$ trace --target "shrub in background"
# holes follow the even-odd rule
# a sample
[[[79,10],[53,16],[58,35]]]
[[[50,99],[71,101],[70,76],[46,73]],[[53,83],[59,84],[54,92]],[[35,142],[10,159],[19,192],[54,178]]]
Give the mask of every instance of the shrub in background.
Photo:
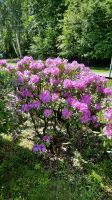
[[[10,66],[8,66],[6,61],[4,60],[0,60],[0,133],[11,134],[15,133],[16,129],[16,107],[15,102],[14,89],[15,87],[14,82],[14,78],[15,74],[13,70],[13,74],[11,70],[12,70],[16,67]]]

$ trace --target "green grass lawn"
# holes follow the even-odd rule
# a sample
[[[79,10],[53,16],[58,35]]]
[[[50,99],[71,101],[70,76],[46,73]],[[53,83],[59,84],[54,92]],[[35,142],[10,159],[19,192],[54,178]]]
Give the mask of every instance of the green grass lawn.
[[[92,67],[92,69],[91,67],[92,71],[97,72],[109,72],[109,68],[100,68]]]
[[[53,199],[62,200],[99,200],[110,200],[112,193],[112,177],[111,158],[107,156],[103,158],[101,158],[97,161],[90,159],[89,158],[93,154],[96,158],[102,145],[98,145],[98,150],[92,142],[92,150],[88,145],[85,149],[86,153],[82,154],[74,152],[73,164],[66,161],[58,161],[52,162],[47,165],[43,159],[38,157],[39,156],[32,152],[32,143],[27,141],[26,141],[24,133],[16,142],[13,142],[11,136],[6,136],[3,134],[0,139],[0,200],[55,200]]]

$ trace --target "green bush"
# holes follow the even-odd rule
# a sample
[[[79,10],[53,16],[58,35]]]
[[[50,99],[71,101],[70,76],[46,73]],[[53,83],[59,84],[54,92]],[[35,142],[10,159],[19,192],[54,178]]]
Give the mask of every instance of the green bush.
[[[12,101],[12,106],[11,104],[12,92],[14,90],[11,78],[11,74],[10,76],[6,71],[0,71],[0,133],[8,133],[13,131],[14,127],[14,114],[13,105],[12,107],[13,103]]]

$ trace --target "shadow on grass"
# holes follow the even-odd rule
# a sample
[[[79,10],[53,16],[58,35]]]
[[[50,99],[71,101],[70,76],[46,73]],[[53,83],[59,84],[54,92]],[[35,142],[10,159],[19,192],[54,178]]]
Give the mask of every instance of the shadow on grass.
[[[69,163],[62,161],[54,162],[54,166],[50,167],[46,166],[47,170],[43,167],[46,163],[36,155],[28,148],[20,147],[18,143],[17,144],[11,141],[6,140],[1,137],[0,140],[0,200],[44,200],[51,200],[55,199],[62,200],[76,200],[74,199],[83,200],[110,200],[111,198],[110,194],[111,194],[109,186],[110,180],[110,175],[111,171],[110,169],[111,163],[110,165],[110,160],[105,160],[95,165],[91,162],[84,163],[83,161],[80,162],[81,166],[72,165]]]

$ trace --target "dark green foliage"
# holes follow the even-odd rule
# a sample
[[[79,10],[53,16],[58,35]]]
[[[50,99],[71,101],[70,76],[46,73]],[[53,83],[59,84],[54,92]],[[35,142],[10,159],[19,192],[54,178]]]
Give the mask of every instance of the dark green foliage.
[[[13,131],[14,127],[14,120],[15,122],[14,115],[14,111],[12,107],[11,109],[11,100],[9,96],[7,95],[12,94],[13,89],[13,85],[11,81],[11,76],[6,72],[1,71],[0,74],[0,133],[11,133]]]
[[[81,1],[77,0],[73,1],[68,1],[68,8],[64,15],[64,19],[62,27],[62,34],[59,38],[60,44],[59,46],[61,50],[61,55],[65,56],[69,58],[76,56],[81,57],[87,57],[93,59],[95,58],[98,59],[110,58],[112,53],[112,1],[110,0],[99,0],[101,1],[87,0]]]
[[[33,55],[36,58],[40,58],[44,59],[48,57],[55,57],[58,55],[60,55],[70,59],[76,57],[83,58],[81,57],[92,59],[110,59],[112,52],[112,0],[82,0],[59,0],[55,1],[49,0],[38,0],[40,1],[33,0],[29,1],[25,0],[14,1],[10,0],[2,1],[0,8],[1,15],[0,16],[0,53],[2,53],[6,56],[11,57],[17,56],[20,57],[27,54]]]
[[[49,0],[42,0],[40,1],[33,1],[33,8],[32,6],[33,14],[33,23],[35,20],[35,23],[33,29],[34,34],[33,39],[33,43],[31,44],[30,51],[28,52],[34,56],[40,58],[44,59],[48,57],[55,57],[57,54],[57,39],[60,33],[59,22],[63,17],[63,14],[65,10],[64,0],[59,0],[55,1]]]

